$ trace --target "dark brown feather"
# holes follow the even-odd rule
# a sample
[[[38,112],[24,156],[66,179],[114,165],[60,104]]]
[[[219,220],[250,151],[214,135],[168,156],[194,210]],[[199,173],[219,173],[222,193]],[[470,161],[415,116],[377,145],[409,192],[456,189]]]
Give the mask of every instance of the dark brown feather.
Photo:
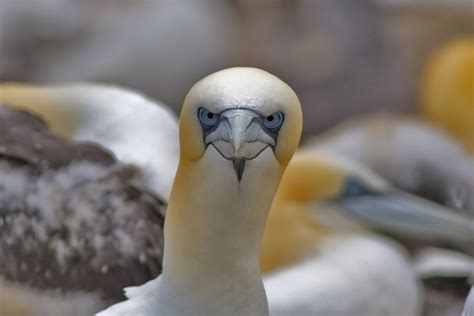
[[[44,121],[37,117],[25,111],[20,110],[4,105],[0,105],[0,154],[3,158],[19,162],[43,169],[57,169],[65,166],[69,164],[73,161],[89,161],[104,165],[112,165],[115,161],[112,154],[97,145],[87,144],[80,144],[74,143],[50,131]]]
[[[161,271],[165,203],[135,183],[133,167],[118,163],[109,152],[95,145],[74,143],[49,131],[45,123],[31,114],[5,106],[0,107],[0,277],[36,289],[54,289],[63,292],[78,291],[99,293],[108,303],[123,300],[123,287],[141,284],[157,276]],[[6,182],[7,177],[26,177],[25,184],[16,189]],[[44,193],[46,189],[56,194],[51,197]],[[67,252],[64,256],[58,244],[64,246]],[[79,169],[79,179],[63,179],[77,175]],[[81,175],[82,168],[90,173]],[[54,219],[47,217],[54,213]]]

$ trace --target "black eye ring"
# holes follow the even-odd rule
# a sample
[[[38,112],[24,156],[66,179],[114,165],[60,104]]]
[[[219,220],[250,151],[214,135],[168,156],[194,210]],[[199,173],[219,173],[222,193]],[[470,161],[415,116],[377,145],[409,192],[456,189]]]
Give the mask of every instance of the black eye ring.
[[[208,129],[215,127],[218,121],[218,115],[210,111],[203,107],[198,108],[198,118],[203,128]]]
[[[281,127],[283,123],[284,119],[284,114],[281,112],[276,112],[272,114],[265,117],[263,121],[265,128],[273,132],[277,132]]]

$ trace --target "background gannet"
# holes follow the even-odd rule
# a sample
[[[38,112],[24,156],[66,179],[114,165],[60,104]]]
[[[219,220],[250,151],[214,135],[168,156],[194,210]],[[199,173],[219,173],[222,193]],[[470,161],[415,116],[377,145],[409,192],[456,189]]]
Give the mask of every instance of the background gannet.
[[[461,142],[472,156],[474,153],[474,37],[462,37],[451,41],[444,45],[439,49],[435,51],[428,61],[422,74],[420,91],[421,107],[421,114],[430,122],[441,127],[453,137]]]
[[[466,223],[474,227],[472,215],[474,211],[474,163],[469,154],[472,150],[474,118],[474,105],[472,68],[474,64],[473,45],[471,37],[454,40],[435,52],[424,69],[420,87],[421,105],[419,117],[404,117],[386,114],[358,118],[342,123],[308,143],[310,147],[339,154],[363,163],[398,187],[424,197],[448,206],[454,211],[468,215]],[[473,272],[472,263],[473,259],[461,253],[439,249],[419,249],[415,253],[415,264],[418,275],[423,280],[425,289],[425,315],[459,315],[459,308],[468,288],[469,277]],[[472,237],[460,249],[473,255],[473,241]],[[404,244],[413,247],[413,239],[408,238],[403,234],[397,233],[398,237],[403,237]],[[426,246],[433,245],[425,241],[422,245]]]
[[[180,119],[180,160],[169,203],[165,225],[165,240],[162,275],[147,286],[147,291],[137,291],[133,297],[104,311],[100,315],[264,315],[269,312],[261,279],[258,258],[265,220],[281,177],[298,144],[302,126],[302,116],[298,98],[291,88],[277,78],[261,70],[249,68],[231,68],[209,75],[194,85],[185,99]]]
[[[371,168],[397,186],[441,203],[466,212],[474,212],[474,163],[468,153],[472,151],[472,143],[474,139],[474,76],[472,75],[474,67],[474,43],[472,38],[467,37],[454,40],[436,50],[425,66],[421,77],[420,92],[420,117],[404,117],[386,114],[357,118],[340,124],[309,142],[309,147],[340,154],[360,162]]]
[[[465,213],[474,213],[474,161],[461,146],[442,131],[419,120],[384,114],[350,120],[343,123],[309,141],[305,147],[322,151],[335,153],[359,162],[372,169],[395,185],[408,191],[446,205]]]
[[[474,58],[474,42],[472,38],[459,38],[443,46],[432,55],[423,70],[419,92],[421,101],[420,116],[410,118],[386,114],[357,118],[341,123],[308,143],[309,147],[340,154],[365,164],[397,186],[462,211],[474,213],[474,163],[469,153],[472,155],[474,136]]]
[[[50,315],[56,313],[68,315],[90,315],[124,298],[121,288],[134,284],[138,285],[161,273],[162,249],[162,229],[165,206],[178,160],[178,127],[176,118],[166,107],[132,91],[112,86],[92,84],[75,84],[52,86],[5,83],[0,85],[0,102],[9,102],[17,108],[28,110],[43,118],[54,130],[48,130],[41,118],[4,106],[0,106],[0,182],[4,182],[0,189],[0,251],[4,259],[0,263],[0,315]]]
[[[409,118],[385,114],[355,119],[341,124],[315,138],[308,146],[316,149],[338,154],[362,163],[378,173],[398,187],[424,197],[446,205],[457,211],[469,215],[464,221],[473,228],[472,215],[474,211],[474,163],[468,153],[472,148],[474,116],[473,75],[472,77],[473,58],[472,39],[465,38],[453,41],[434,53],[424,69],[420,87],[421,105],[420,118]],[[466,281],[472,272],[472,258],[459,253],[435,249],[428,249],[416,252],[415,265],[419,277],[423,279],[425,287],[425,315],[441,315],[451,313],[459,313],[460,302],[464,297],[468,285]],[[462,250],[472,253],[472,245],[473,241],[472,237],[463,244]],[[403,237],[406,245],[413,246],[413,239],[407,239],[405,235],[398,233],[398,237]],[[365,224],[373,225],[374,221],[367,218]],[[438,127],[443,128],[453,139],[443,133]],[[454,281],[454,286],[449,285],[451,276]],[[431,245],[425,241],[424,245]]]
[[[369,227],[381,225],[390,230],[402,230],[407,234],[418,233],[425,237],[436,235],[445,240],[470,241],[474,229],[466,220],[453,215],[451,211],[427,201],[398,191],[381,178],[363,166],[331,154],[307,150],[296,154],[286,171],[272,206],[263,240],[261,262],[263,271],[271,272],[265,275],[264,282],[268,297],[271,315],[421,315],[423,304],[423,292],[418,281],[418,276],[406,252],[393,241],[369,231]],[[359,211],[370,219],[358,220]]]
[[[140,178],[133,167],[117,162],[111,154],[96,145],[75,143],[56,135],[48,130],[45,123],[31,114],[0,105],[0,316],[52,315],[90,315],[123,298],[121,287],[145,282],[161,272],[164,202],[144,190]]]
[[[173,113],[164,105],[151,100],[133,91],[109,85],[91,84],[38,85],[17,83],[0,83],[0,102],[9,104],[32,112],[43,118],[53,131],[72,140],[99,144],[111,151],[122,163],[129,163],[139,167],[140,176],[148,188],[154,193],[164,198],[168,198],[172,182],[178,163],[178,130],[177,121]]]

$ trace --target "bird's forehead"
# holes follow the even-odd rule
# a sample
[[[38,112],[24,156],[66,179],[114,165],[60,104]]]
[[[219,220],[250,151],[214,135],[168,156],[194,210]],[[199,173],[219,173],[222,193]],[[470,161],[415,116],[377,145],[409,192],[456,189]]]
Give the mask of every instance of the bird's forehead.
[[[232,69],[213,74],[203,79],[194,86],[189,95],[195,106],[203,106],[213,112],[220,112],[230,108],[246,108],[267,115],[271,114],[277,111],[287,112],[294,105],[295,99],[295,95],[292,89],[282,81],[276,77],[260,70],[238,69]]]
[[[230,95],[215,95],[217,96],[206,97],[202,99],[198,100],[197,105],[205,107],[210,111],[216,113],[220,113],[226,111],[230,109],[245,109],[253,111],[261,114],[266,116],[274,113],[278,111],[282,111],[286,108],[281,102],[272,98],[262,98],[252,97],[246,98],[242,95],[238,96]]]

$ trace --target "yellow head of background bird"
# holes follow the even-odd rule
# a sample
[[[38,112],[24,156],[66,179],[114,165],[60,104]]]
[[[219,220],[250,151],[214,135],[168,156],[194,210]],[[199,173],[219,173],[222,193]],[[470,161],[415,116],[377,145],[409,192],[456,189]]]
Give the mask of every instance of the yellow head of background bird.
[[[348,235],[362,232],[368,228],[381,230],[397,236],[425,241],[441,241],[465,247],[469,242],[474,230],[466,221],[467,217],[454,214],[452,210],[402,191],[394,187],[382,178],[363,165],[326,152],[305,149],[299,152],[294,156],[285,173],[273,203],[264,235],[261,259],[262,270],[266,272],[282,268],[305,258],[309,255],[317,253],[321,238],[333,235]]]
[[[427,63],[424,70],[421,81],[421,93],[422,113],[429,121],[443,128],[453,137],[462,143],[471,154],[474,155],[474,38],[470,37],[455,39],[434,52]]]

